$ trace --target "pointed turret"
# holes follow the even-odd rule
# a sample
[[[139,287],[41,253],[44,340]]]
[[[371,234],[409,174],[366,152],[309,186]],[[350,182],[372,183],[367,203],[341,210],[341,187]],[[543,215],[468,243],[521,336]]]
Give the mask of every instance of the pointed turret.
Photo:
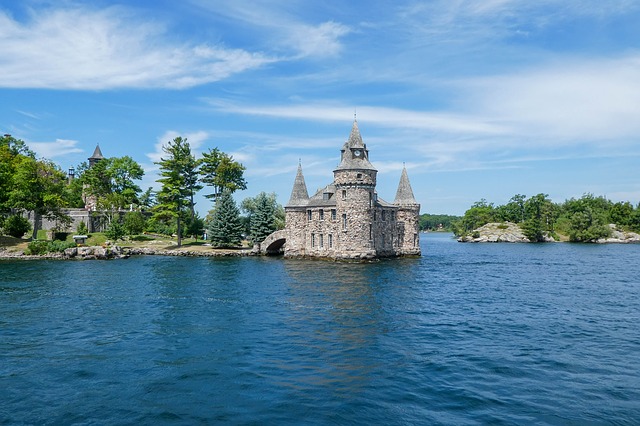
[[[358,126],[357,120],[354,120],[351,132],[348,140],[346,141],[341,150],[341,161],[336,170],[371,170],[376,171],[376,170],[369,160],[369,153],[366,146],[363,142]]]
[[[305,206],[308,202],[309,198],[308,192],[302,170],[301,164],[299,164],[290,199],[287,205],[287,207]]]
[[[403,168],[398,188],[395,197],[394,204],[401,206],[404,205],[416,205],[418,204],[415,198],[411,187],[406,169],[404,166]]]
[[[95,149],[91,157],[88,158],[89,162],[89,166],[92,166],[99,161],[103,159],[104,159],[104,157],[100,149],[99,144],[98,144]]]

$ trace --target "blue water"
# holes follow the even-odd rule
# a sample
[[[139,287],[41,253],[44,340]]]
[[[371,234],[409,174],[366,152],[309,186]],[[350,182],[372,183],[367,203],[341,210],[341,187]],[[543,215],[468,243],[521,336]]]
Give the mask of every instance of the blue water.
[[[139,257],[116,261],[0,261],[0,424],[459,424],[640,424],[640,245],[508,244],[460,244],[443,234],[430,234],[422,238],[423,257],[357,264],[263,258],[207,258]]]

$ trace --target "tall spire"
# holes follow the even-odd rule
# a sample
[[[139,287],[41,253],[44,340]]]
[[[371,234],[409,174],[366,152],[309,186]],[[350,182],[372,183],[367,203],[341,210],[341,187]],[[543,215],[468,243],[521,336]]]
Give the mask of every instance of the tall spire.
[[[104,159],[104,157],[100,149],[99,144],[97,144],[95,149],[91,157],[88,158],[89,162],[89,166],[92,166],[99,161],[103,159]]]
[[[354,116],[354,120],[351,132],[349,138],[347,142],[348,148],[365,148],[360,132],[358,126],[357,121]]]
[[[403,168],[398,188],[395,197],[394,204],[399,205],[414,205],[418,204],[415,198],[411,187],[406,169],[404,166]]]
[[[363,142],[363,140],[359,130],[357,120],[354,119],[350,135],[348,139],[344,144],[341,150],[341,160],[336,170],[356,169],[365,170],[376,170],[370,162],[368,158],[369,154],[366,146]]]
[[[291,196],[287,206],[295,207],[296,206],[305,206],[309,199],[308,191],[306,185],[302,170],[301,164],[299,163],[296,176],[291,194]]]

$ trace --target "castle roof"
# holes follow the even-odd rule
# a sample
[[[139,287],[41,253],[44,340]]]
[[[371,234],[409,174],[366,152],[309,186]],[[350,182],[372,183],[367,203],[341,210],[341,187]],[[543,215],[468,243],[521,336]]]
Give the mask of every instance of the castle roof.
[[[367,148],[363,141],[358,127],[357,120],[354,121],[349,138],[345,143],[341,151],[341,161],[336,170],[347,170],[352,169],[369,170],[373,170],[377,171],[369,161]],[[355,156],[351,154],[357,150],[361,150],[363,154],[360,156]]]
[[[104,159],[104,157],[100,149],[99,144],[98,144],[95,149],[91,157],[89,157],[90,161],[92,158],[93,160]]]
[[[287,205],[289,207],[304,206],[308,204],[309,198],[308,192],[302,170],[301,164],[299,164],[290,199]]]
[[[394,204],[399,205],[414,205],[418,204],[414,196],[409,180],[405,166],[403,168],[398,188],[395,197]]]

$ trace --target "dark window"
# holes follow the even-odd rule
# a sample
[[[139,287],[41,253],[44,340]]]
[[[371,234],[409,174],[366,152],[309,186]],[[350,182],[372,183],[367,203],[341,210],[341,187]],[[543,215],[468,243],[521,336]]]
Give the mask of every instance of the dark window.
[[[336,209],[332,209],[331,212],[331,220],[336,220]]]
[[[345,212],[343,215],[342,213],[342,226],[343,230],[346,230],[347,228],[347,216]]]
[[[312,212],[311,210],[307,210],[307,215],[308,221],[311,221],[312,219]]]
[[[319,211],[319,220],[324,220],[324,211],[325,210],[321,209]]]

